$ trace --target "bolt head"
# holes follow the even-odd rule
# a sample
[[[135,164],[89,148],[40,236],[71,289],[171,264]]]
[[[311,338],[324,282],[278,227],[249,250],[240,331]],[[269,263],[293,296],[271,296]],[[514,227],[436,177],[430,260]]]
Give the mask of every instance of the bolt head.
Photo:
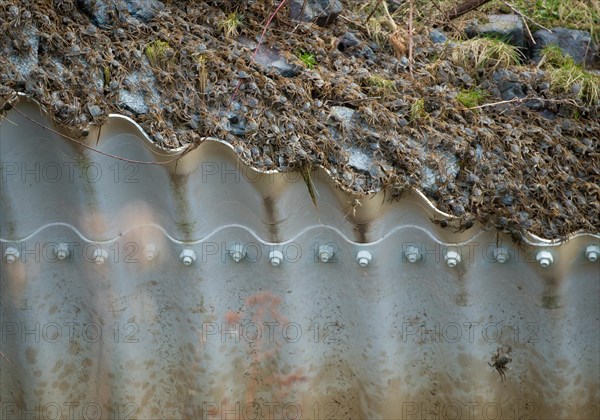
[[[6,250],[4,256],[7,263],[11,264],[16,262],[20,255],[19,251],[16,247],[12,246],[8,246]]]
[[[235,262],[238,263],[245,257],[245,253],[244,248],[241,244],[234,244],[229,250],[230,255]]]
[[[94,251],[94,262],[97,264],[104,264],[108,255],[108,251],[99,248]]]
[[[498,263],[502,263],[506,262],[509,258],[509,254],[507,248],[505,247],[499,247],[494,250],[494,254],[496,259]]]
[[[180,255],[180,258],[182,262],[185,266],[188,266],[192,264],[196,259],[196,254],[194,250],[190,249],[183,249]]]
[[[550,266],[553,262],[553,258],[552,254],[548,251],[539,251],[536,256],[536,260],[537,260],[541,267],[546,268]]]
[[[144,250],[145,252],[145,257],[147,261],[151,261],[155,259],[157,257],[158,253],[156,246],[152,244],[146,246]]]
[[[358,264],[362,267],[367,267],[372,259],[372,256],[370,252],[365,250],[363,250],[358,252],[357,256],[357,260]]]
[[[411,263],[413,263],[417,262],[420,258],[421,257],[419,248],[417,246],[411,245],[406,248],[405,255],[406,259]]]
[[[321,262],[326,263],[328,262],[333,255],[334,252],[332,246],[328,245],[321,245],[319,248],[319,258]]]
[[[449,267],[452,268],[456,267],[461,260],[460,254],[456,251],[448,251],[446,254],[445,259]]]
[[[270,262],[273,267],[276,267],[280,265],[283,259],[283,255],[281,251],[277,250],[275,250],[270,252],[269,256]]]
[[[586,252],[585,254],[587,259],[591,262],[597,262],[600,257],[600,246],[594,245],[590,245],[586,248]]]

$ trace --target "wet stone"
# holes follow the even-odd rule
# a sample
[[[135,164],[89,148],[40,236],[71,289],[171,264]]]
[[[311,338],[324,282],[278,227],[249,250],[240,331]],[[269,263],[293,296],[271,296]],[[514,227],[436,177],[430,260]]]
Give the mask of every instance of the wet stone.
[[[338,0],[290,0],[290,17],[295,20],[310,22],[314,22],[320,26],[326,26],[332,23],[339,15],[343,9],[341,2]]]

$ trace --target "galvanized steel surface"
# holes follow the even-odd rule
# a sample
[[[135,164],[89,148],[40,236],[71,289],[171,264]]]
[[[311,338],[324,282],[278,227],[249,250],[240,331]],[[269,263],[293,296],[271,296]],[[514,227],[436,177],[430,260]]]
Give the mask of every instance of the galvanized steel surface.
[[[168,163],[157,165],[126,162],[83,147],[26,119],[25,115],[46,126],[53,127],[36,104],[21,100],[0,124],[0,155],[2,164],[0,242],[2,247],[0,373],[2,418],[311,418],[473,418],[494,419],[600,418],[600,263],[592,261],[599,237],[582,233],[561,244],[528,237],[523,245],[476,227],[461,233],[438,227],[429,219],[445,217],[417,192],[393,204],[380,195],[361,199],[339,189],[321,168],[311,174],[317,195],[316,209],[301,174],[261,173],[240,163],[228,144],[209,139],[175,163],[176,152],[158,150],[132,120],[114,115],[102,129],[94,128],[84,141],[87,146],[132,160]],[[506,381],[488,364],[498,347],[511,347]],[[540,266],[541,252],[549,252],[549,267]],[[497,255],[509,255],[505,263],[498,262]]]

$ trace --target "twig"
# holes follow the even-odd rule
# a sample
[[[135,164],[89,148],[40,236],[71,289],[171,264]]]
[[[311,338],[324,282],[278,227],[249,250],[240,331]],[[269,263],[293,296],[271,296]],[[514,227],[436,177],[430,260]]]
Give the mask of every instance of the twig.
[[[87,149],[108,157],[119,160],[134,164],[157,165],[165,165],[176,161],[195,147],[189,147],[179,155],[169,160],[162,162],[141,161],[129,159],[101,151],[67,135],[59,132],[39,122],[25,114],[15,107],[13,110],[40,127],[52,133],[75,143]]]
[[[508,100],[485,104],[477,106],[466,108],[470,110],[475,109],[479,109],[499,105],[511,103],[518,103],[530,100],[537,100],[545,102],[563,103],[567,103],[574,106],[581,108],[583,107],[579,105],[572,99],[547,99],[536,97],[528,97],[530,96],[522,98],[515,98]]]
[[[468,0],[453,8],[453,9],[447,16],[447,20],[450,21],[455,19],[471,11],[476,9],[484,4],[492,0]]]
[[[364,25],[366,25],[377,9],[380,3],[382,3],[382,0],[377,0],[377,2],[374,7],[370,14],[368,16],[365,20]],[[386,5],[385,2],[384,5]]]
[[[409,20],[408,24],[409,34],[409,58],[408,56],[409,61],[408,66],[409,64],[409,72],[412,77],[413,75],[413,20],[413,0],[409,0]]]
[[[274,18],[279,11],[288,0],[282,0],[280,3],[269,17],[264,27],[260,37],[258,43],[252,56],[249,65],[250,67],[254,61],[259,49],[262,44],[265,35],[267,30],[271,23]],[[240,79],[237,84],[230,101],[229,105],[230,107],[236,97],[240,87],[242,83],[242,79]]]
[[[5,358],[8,362],[8,363],[12,365],[13,363],[6,357],[4,353],[0,352],[0,355]]]
[[[535,45],[537,44],[534,38],[533,37],[526,20],[524,14],[523,14],[507,2],[503,2],[504,4],[521,17],[526,30],[529,37],[533,44]]]
[[[376,99],[380,99],[383,97],[379,96],[374,96],[372,97],[360,98],[358,99],[342,101],[332,100],[326,100],[325,102],[326,104],[330,103],[335,104],[342,104],[355,103],[372,100]]]
[[[554,33],[549,29],[535,21],[521,12],[512,5],[509,3],[505,1],[502,2],[514,12],[519,15],[523,18],[530,21],[532,23],[550,32],[550,33]],[[531,32],[530,34],[529,29],[526,24],[526,27],[531,37]],[[533,36],[532,39],[533,41]],[[535,45],[535,40],[534,43]]]

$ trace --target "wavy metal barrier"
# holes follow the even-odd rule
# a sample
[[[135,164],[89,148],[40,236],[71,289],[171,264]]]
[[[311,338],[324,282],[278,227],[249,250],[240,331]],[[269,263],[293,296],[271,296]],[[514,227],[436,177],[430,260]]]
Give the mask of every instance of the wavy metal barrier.
[[[137,161],[172,162],[161,165],[131,163],[92,151],[38,125],[53,126],[37,105],[23,99],[1,120],[0,139],[2,170],[0,241],[2,246],[0,368],[1,418],[71,419],[188,418],[227,419],[278,418],[527,419],[600,418],[600,291],[599,236],[580,234],[561,244],[530,237],[520,246],[477,227],[456,233],[433,224],[429,218],[445,218],[419,192],[391,204],[380,195],[361,199],[339,189],[323,169],[312,172],[318,206],[314,205],[304,180],[298,173],[261,173],[240,163],[229,145],[210,139],[175,163],[172,154],[158,149],[132,120],[113,114],[102,128],[94,128],[83,142],[103,152]],[[498,347],[511,358],[505,379],[489,364]]]

